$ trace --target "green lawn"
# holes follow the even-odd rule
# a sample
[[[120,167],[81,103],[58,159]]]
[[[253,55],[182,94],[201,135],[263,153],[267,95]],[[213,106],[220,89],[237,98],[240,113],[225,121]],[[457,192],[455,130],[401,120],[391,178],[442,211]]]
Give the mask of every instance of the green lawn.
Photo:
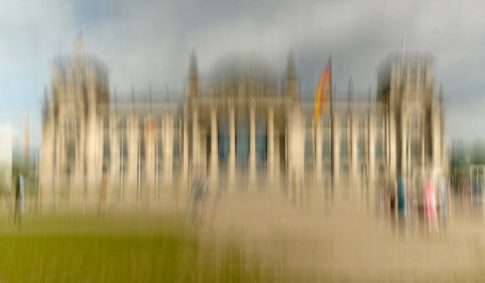
[[[193,229],[186,227],[176,218],[164,219],[159,216],[119,216],[95,216],[31,217],[24,219],[21,227],[17,230],[2,219],[0,237],[0,282],[276,282],[281,280],[275,277],[275,272],[264,272],[257,259],[246,260],[237,244],[217,244],[199,240]]]

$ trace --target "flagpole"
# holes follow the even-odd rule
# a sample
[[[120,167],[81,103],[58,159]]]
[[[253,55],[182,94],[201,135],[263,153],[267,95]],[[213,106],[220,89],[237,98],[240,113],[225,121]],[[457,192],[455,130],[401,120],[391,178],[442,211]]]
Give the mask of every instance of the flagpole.
[[[332,191],[333,193],[334,181],[335,183],[334,176],[335,169],[334,158],[334,123],[333,98],[333,93],[332,72],[332,56],[331,54],[329,59],[330,71],[330,104],[330,132],[331,146],[330,144],[331,150],[330,148],[331,160],[331,185]]]

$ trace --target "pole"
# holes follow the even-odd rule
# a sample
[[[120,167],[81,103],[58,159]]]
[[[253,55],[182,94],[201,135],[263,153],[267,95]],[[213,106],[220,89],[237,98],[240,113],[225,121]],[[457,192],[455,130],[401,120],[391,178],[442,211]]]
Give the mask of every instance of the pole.
[[[24,138],[24,170],[28,170],[29,164],[29,123],[28,114],[26,114],[25,119]]]
[[[334,149],[334,117],[333,94],[332,73],[332,59],[331,55],[329,60],[330,68],[330,118],[330,127],[331,147],[330,151],[331,155],[331,183],[332,191],[333,193],[334,182],[335,184],[334,175],[335,170]]]

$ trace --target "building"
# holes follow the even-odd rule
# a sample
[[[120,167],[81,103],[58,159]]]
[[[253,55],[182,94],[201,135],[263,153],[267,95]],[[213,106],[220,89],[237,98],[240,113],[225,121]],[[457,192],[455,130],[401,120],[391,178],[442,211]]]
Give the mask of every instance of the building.
[[[172,189],[186,190],[193,176],[207,176],[212,188],[221,188],[225,190],[291,188],[321,187],[372,186],[383,176],[393,178],[399,175],[410,177],[423,176],[427,167],[446,172],[442,94],[436,95],[433,61],[430,56],[414,54],[391,56],[382,63],[378,76],[378,88],[374,99],[345,99],[332,101],[332,111],[326,111],[317,126],[313,121],[313,102],[301,99],[299,82],[293,56],[289,56],[284,79],[257,58],[234,58],[222,62],[204,82],[200,80],[195,54],[191,56],[185,92],[179,101],[155,100],[156,94],[150,90],[144,95],[131,90],[131,101],[119,101],[117,92],[110,94],[107,67],[96,58],[79,54],[70,57],[59,58],[55,63],[52,78],[52,93],[46,96],[43,124],[40,183],[42,196],[47,203],[61,199],[73,202],[129,202],[158,200],[161,192]]]

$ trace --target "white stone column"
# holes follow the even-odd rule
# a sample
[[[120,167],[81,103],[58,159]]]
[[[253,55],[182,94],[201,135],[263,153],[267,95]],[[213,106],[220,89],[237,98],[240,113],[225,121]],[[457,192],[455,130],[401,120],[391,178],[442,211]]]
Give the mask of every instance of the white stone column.
[[[274,169],[276,185],[278,185],[280,181],[280,173],[281,169],[280,162],[281,164],[280,155],[280,140],[279,138],[280,134],[278,130],[279,129],[274,129],[275,140],[274,147],[274,153],[275,151],[274,160]]]
[[[183,132],[182,159],[181,178],[181,182],[183,186],[188,185],[188,179],[189,159],[189,140],[188,131],[189,133],[188,126],[188,121],[186,117],[183,121]]]
[[[164,169],[164,184],[171,189],[173,178],[173,151],[174,143],[173,145],[174,139],[174,117],[170,114],[166,114],[164,121],[164,131],[165,135],[164,136],[164,165],[163,163]]]
[[[270,184],[273,184],[275,177],[275,149],[274,142],[275,138],[274,131],[274,110],[272,106],[270,106],[268,110],[268,124],[267,128],[268,128],[267,132],[268,152],[268,177]]]
[[[315,137],[314,139],[315,143],[314,148],[315,159],[314,174],[315,180],[317,185],[320,185],[322,183],[323,167],[322,153],[323,139],[323,126],[321,122],[319,121],[314,127],[314,133]]]
[[[406,163],[407,160],[406,155],[407,141],[407,137],[405,127],[405,117],[401,117],[401,122],[400,120],[401,126],[401,172],[398,173],[403,176],[407,176],[407,172],[408,173],[406,169],[407,168]]]
[[[249,111],[249,124],[250,131],[249,136],[250,142],[249,163],[249,178],[250,184],[255,184],[256,180],[256,137],[255,126],[256,128],[255,121],[255,110],[254,105],[251,105]]]
[[[368,179],[370,184],[374,184],[374,179],[376,167],[375,162],[375,112],[374,114],[372,110],[369,114],[368,138],[368,157],[369,155],[368,164]],[[389,172],[385,172],[385,174],[389,174]]]
[[[44,126],[42,140],[42,149],[40,153],[39,182],[40,191],[39,192],[40,209],[46,211],[54,208],[54,178],[55,174],[54,167],[55,161],[53,158],[55,153],[54,142],[55,138],[54,133],[54,122],[51,116]],[[11,180],[6,180],[7,186],[11,184]]]
[[[352,113],[353,116],[351,120],[351,126],[350,124],[351,130],[351,165],[349,169],[350,169],[351,182],[355,184],[357,182],[358,170],[359,166],[358,165],[358,136],[357,125],[354,113]]]
[[[120,135],[117,126],[117,122],[115,118],[110,121],[110,137],[109,135],[110,141],[110,181],[109,192],[113,191],[114,188],[118,186],[119,182],[120,170]]]
[[[96,117],[94,113],[90,113],[88,116],[88,124],[87,147],[88,148],[87,155],[87,193],[88,201],[94,201],[95,196],[98,187],[97,176],[98,175],[97,168],[100,160],[98,158],[99,152],[100,150],[98,146],[98,132],[97,121]]]
[[[219,176],[218,175],[218,165],[219,167],[218,158],[219,158],[218,151],[218,131],[217,126],[218,128],[217,117],[217,110],[215,107],[211,109],[211,145],[210,168],[210,172],[211,182],[214,186],[216,184]]]
[[[340,138],[341,126],[339,122],[340,122],[338,115],[334,114],[331,123],[333,123],[333,131],[332,133],[333,145],[332,153],[333,157],[333,183],[337,188],[340,182]]]
[[[144,137],[144,142],[143,146],[145,151],[145,163],[144,170],[143,174],[144,178],[142,183],[144,184],[142,190],[144,195],[148,191],[150,191],[154,189],[156,175],[155,174],[156,166],[155,168],[156,162],[157,130],[156,125],[151,116],[144,127],[143,133],[141,133]]]
[[[84,167],[86,154],[85,151],[85,145],[84,141],[86,140],[85,135],[85,129],[86,125],[84,125],[83,121],[84,119],[78,116],[77,121],[79,129],[79,134],[77,142],[76,154],[75,171],[75,179],[74,186],[71,186],[71,194],[73,193],[79,197],[82,193],[84,189],[85,185],[85,169]]]
[[[395,111],[391,110],[389,116],[390,114],[389,121],[389,136],[390,140],[389,147],[389,162],[390,172],[387,172],[389,177],[390,175],[393,179],[396,175],[396,167],[397,163],[396,154],[396,143],[397,139],[396,134],[396,124],[394,112]]]
[[[433,102],[432,111],[432,116],[431,125],[432,133],[431,137],[432,141],[432,147],[433,165],[435,168],[444,169],[440,167],[442,167],[441,146],[441,139],[442,135],[441,130],[440,118],[438,106],[434,103]]]
[[[425,136],[423,133],[421,136],[421,159],[422,167],[421,172],[422,170],[422,176],[425,176],[426,172],[425,170],[430,168],[425,168],[431,164],[426,163],[426,160],[427,162],[425,155],[426,157],[425,150],[426,150],[425,143]]]
[[[232,106],[229,111],[229,146],[228,179],[230,184],[235,184],[236,166],[236,132],[235,125],[235,110]]]
[[[194,170],[195,171],[201,170],[200,165],[200,158],[199,142],[200,144],[199,127],[198,114],[197,109],[194,108],[192,112],[192,170],[195,174]]]
[[[124,191],[125,193],[125,199],[129,202],[135,202],[136,200],[137,185],[138,159],[138,143],[139,139],[138,134],[138,120],[136,116],[132,115],[129,119],[127,131],[128,160],[127,161],[127,185]]]

